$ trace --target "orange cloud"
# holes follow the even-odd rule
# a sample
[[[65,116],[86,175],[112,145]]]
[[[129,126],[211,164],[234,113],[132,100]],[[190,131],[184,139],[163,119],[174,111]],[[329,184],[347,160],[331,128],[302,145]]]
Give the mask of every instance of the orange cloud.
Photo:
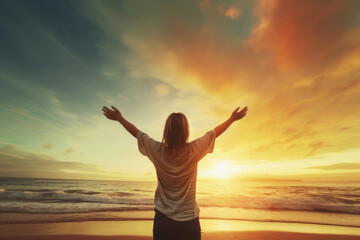
[[[336,65],[343,58],[345,53],[350,51],[356,46],[358,41],[354,39],[351,42],[347,37],[357,26],[356,19],[358,18],[359,6],[359,1],[343,1],[339,0],[331,1],[307,1],[296,0],[292,1],[266,1],[257,7],[257,11],[261,24],[253,31],[256,33],[252,40],[256,48],[269,50],[275,56],[278,66],[284,69],[293,68],[302,68],[303,72],[312,71],[317,71]]]
[[[239,9],[235,7],[231,7],[226,11],[225,16],[227,17],[234,20],[238,18],[239,18],[242,13],[243,12]]]
[[[200,2],[199,5],[202,10],[205,11],[210,8],[210,0],[204,0]]]
[[[296,1],[281,2],[277,1],[261,1],[256,9],[259,19],[259,25],[253,30],[253,34],[247,41],[241,42],[232,41],[227,38],[228,33],[220,27],[216,28],[205,23],[206,28],[200,29],[196,25],[192,26],[186,25],[179,21],[175,22],[170,22],[164,34],[165,47],[172,53],[183,71],[188,72],[197,77],[201,84],[206,88],[217,92],[227,85],[231,85],[231,89],[245,89],[255,92],[262,92],[282,88],[286,85],[293,85],[293,81],[285,80],[284,69],[293,75],[307,74],[315,77],[328,69],[336,66],[346,59],[357,47],[359,36],[356,20],[358,3],[353,1]]]
[[[227,40],[222,33],[214,30],[202,31],[194,27],[185,25],[180,22],[171,22],[164,35],[166,47],[172,54],[178,67],[183,74],[187,74],[193,76],[203,88],[221,95],[235,89],[237,93],[246,94],[240,89],[253,88],[268,88],[267,83],[268,79],[263,79],[262,74],[271,72],[274,75],[273,69],[269,68],[268,62],[271,61],[266,56],[260,57],[263,55],[254,52],[249,46],[242,43],[234,43]],[[257,78],[259,81],[263,81],[264,85],[249,81],[249,78]]]
[[[349,170],[360,169],[360,163],[339,163],[337,164],[328,165],[322,166],[316,166],[308,167],[305,169],[313,169],[330,170]]]

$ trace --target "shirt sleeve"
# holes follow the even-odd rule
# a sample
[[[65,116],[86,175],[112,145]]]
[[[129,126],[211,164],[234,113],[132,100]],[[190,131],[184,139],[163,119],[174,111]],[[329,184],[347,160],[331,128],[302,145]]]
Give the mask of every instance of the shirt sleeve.
[[[151,161],[155,160],[153,159],[155,154],[154,154],[157,148],[158,142],[149,137],[148,135],[140,131],[138,131],[137,136],[138,148],[141,154],[142,153],[144,155],[149,157]]]
[[[201,137],[193,141],[193,147],[195,148],[195,152],[197,152],[197,159],[198,161],[202,158],[208,153],[212,153],[213,151],[216,137],[216,133],[215,130],[213,130],[208,132]]]

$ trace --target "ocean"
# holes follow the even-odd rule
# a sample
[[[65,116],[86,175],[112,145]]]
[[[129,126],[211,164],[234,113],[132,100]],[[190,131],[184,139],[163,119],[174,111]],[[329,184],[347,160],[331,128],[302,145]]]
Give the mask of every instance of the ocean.
[[[275,222],[309,223],[331,225],[360,227],[360,182],[354,182],[257,182],[244,182],[225,180],[217,181],[197,181],[197,201],[201,211],[200,218],[207,219],[228,219],[254,221]],[[157,184],[156,182],[135,181],[111,181],[47,179],[13,178],[0,178],[0,224],[32,223],[39,222],[62,222],[108,220],[152,220],[154,215],[154,194]]]

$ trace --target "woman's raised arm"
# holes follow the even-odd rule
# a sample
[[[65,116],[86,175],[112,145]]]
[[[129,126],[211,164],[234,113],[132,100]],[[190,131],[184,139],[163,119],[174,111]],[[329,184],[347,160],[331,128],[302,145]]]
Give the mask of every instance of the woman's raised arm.
[[[139,131],[136,127],[125,119],[117,108],[113,106],[110,106],[115,110],[112,110],[104,106],[103,105],[102,111],[103,109],[103,113],[108,119],[120,122],[127,131],[136,138],[137,138],[137,134]]]
[[[220,136],[233,122],[242,119],[247,113],[247,107],[243,108],[239,113],[238,110],[240,109],[239,107],[235,109],[229,119],[227,120],[223,123],[218,126],[214,129],[216,132],[216,137]]]

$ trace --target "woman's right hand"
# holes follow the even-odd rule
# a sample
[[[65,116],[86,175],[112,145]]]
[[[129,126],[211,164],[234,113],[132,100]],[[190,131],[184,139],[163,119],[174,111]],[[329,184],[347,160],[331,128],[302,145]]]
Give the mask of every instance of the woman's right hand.
[[[116,107],[112,106],[110,106],[114,109],[112,110],[104,106],[103,107],[103,113],[108,119],[112,120],[119,121],[122,116],[120,112]]]
[[[241,108],[239,107],[235,109],[232,114],[230,118],[234,121],[236,121],[242,119],[247,113],[248,108],[246,107],[245,107],[239,112],[237,111]]]

